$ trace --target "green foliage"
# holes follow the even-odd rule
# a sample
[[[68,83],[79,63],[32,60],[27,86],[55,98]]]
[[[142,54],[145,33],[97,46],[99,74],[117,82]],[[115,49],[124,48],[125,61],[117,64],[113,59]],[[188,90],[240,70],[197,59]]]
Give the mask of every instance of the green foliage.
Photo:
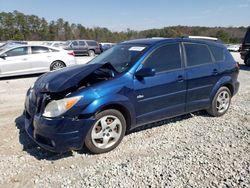
[[[187,35],[213,36],[220,39],[226,43],[241,43],[247,28],[243,27],[196,27],[180,26],[166,27],[159,29],[152,29],[140,31],[135,31],[128,28],[127,31],[117,32],[113,32],[106,28],[97,27],[91,28],[87,28],[79,24],[70,23],[60,18],[55,21],[47,22],[44,18],[40,18],[34,15],[26,15],[17,11],[12,12],[0,12],[0,41],[11,40],[42,40],[46,41],[53,40],[60,40],[83,39],[94,39],[100,42],[120,42],[126,40],[139,38],[160,37],[178,37]]]

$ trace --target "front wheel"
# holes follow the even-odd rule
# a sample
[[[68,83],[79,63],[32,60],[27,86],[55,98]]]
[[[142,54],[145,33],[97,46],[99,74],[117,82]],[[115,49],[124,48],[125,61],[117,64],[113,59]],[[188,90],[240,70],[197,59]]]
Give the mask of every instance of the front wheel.
[[[210,108],[207,111],[209,114],[215,117],[217,117],[221,116],[225,114],[229,108],[231,101],[231,94],[230,90],[226,87],[221,87],[217,92],[214,97]]]
[[[118,146],[125,134],[126,128],[126,121],[123,115],[118,111],[113,109],[109,109],[101,112],[96,115],[96,121],[89,131],[85,139],[85,146],[92,152],[96,154],[103,153],[113,150],[114,148]]]
[[[60,69],[66,67],[66,65],[61,61],[55,61],[51,64],[50,69],[51,71]]]

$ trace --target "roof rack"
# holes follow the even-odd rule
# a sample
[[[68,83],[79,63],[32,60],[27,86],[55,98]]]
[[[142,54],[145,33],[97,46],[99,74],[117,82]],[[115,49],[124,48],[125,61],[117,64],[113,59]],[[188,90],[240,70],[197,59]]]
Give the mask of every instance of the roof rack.
[[[196,39],[205,40],[218,41],[218,38],[213,37],[201,36],[184,36],[181,38],[185,38]]]

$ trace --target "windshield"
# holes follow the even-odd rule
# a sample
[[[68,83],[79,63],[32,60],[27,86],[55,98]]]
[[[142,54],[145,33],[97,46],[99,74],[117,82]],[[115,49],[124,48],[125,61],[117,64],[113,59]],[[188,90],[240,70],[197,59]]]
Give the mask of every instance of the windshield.
[[[119,44],[109,49],[89,62],[89,64],[101,64],[110,63],[116,71],[120,73],[124,72],[134,64],[141,56],[144,53],[148,46],[147,45],[125,44]]]

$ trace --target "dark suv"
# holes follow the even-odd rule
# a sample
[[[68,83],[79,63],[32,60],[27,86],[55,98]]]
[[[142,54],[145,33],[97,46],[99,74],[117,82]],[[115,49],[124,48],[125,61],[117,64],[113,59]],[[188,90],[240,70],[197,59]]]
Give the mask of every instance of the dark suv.
[[[241,57],[243,59],[246,66],[250,66],[250,27],[249,27],[244,38],[240,51]]]
[[[69,42],[68,40],[64,46],[65,51],[66,50],[70,50],[74,51],[75,55],[84,55],[95,56],[95,54],[100,54],[101,52],[100,48],[99,43],[93,40],[70,40]]]
[[[224,45],[218,43],[181,38],[175,39],[148,39],[134,40],[121,43],[104,52],[85,65],[81,65],[63,69],[45,74],[38,78],[34,85],[28,90],[25,105],[25,129],[33,140],[46,149],[57,152],[80,149],[85,145],[92,153],[102,153],[114,149],[121,141],[125,132],[142,125],[168,118],[204,109],[213,116],[221,116],[226,113],[230,105],[231,97],[237,93],[239,86],[237,79],[240,68]]]

